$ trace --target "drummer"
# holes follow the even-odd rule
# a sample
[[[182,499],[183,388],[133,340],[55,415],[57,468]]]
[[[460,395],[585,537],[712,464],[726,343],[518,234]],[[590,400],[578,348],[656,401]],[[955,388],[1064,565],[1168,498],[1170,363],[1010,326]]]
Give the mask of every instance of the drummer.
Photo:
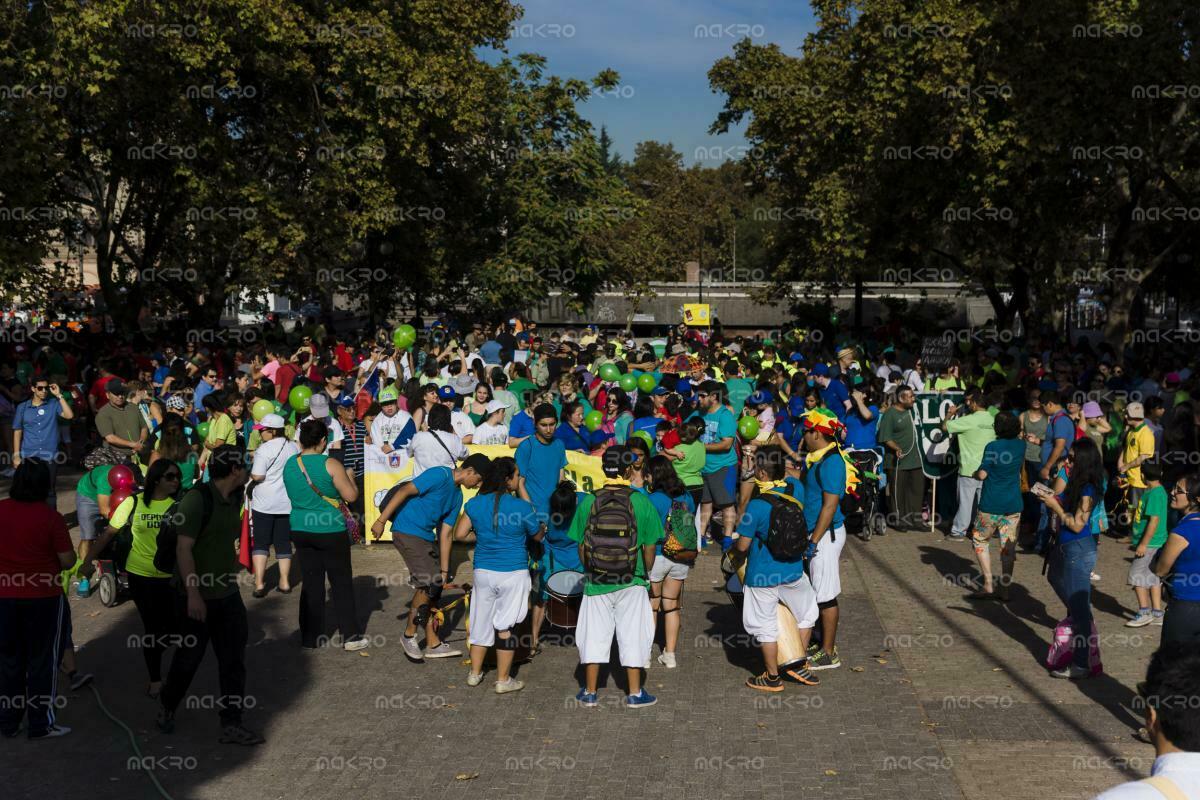
[[[454,541],[476,541],[473,564],[474,586],[471,597],[469,622],[470,670],[466,680],[469,687],[482,683],[484,658],[489,647],[496,646],[497,678],[494,689],[498,695],[523,689],[524,683],[511,677],[510,672],[519,639],[514,628],[527,617],[531,584],[526,540],[541,541],[545,532],[530,503],[515,496],[518,486],[518,471],[514,458],[502,457],[493,460],[476,497],[468,501],[453,530]]]
[[[577,507],[586,493],[578,491],[574,483],[568,479],[559,483],[549,500],[549,514],[543,554],[538,564],[539,587],[533,611],[532,624],[533,636],[531,656],[540,653],[540,629],[546,614],[546,605],[550,600],[547,582],[551,576],[559,572],[568,571],[583,574],[577,543],[567,535]]]
[[[786,490],[782,452],[775,448],[763,448],[755,456],[755,478],[759,485],[759,495],[749,501],[738,527],[739,538],[733,543],[736,550],[748,554],[744,581],[743,624],[747,633],[755,637],[761,647],[765,668],[764,673],[747,679],[746,686],[760,691],[781,692],[785,689],[778,662],[778,603],[783,602],[795,617],[799,630],[800,654],[806,653],[819,612],[816,593],[807,575],[803,561],[781,562],[774,559],[766,546],[774,503],[796,503]],[[820,681],[809,669],[802,655],[801,660],[787,666],[786,675],[804,685],[815,686]]]
[[[663,616],[664,648],[657,661],[669,669],[676,668],[676,649],[681,623],[680,597],[690,569],[689,565],[670,560],[662,552],[665,536],[655,545],[655,558],[649,575],[651,606],[656,618],[661,611]],[[694,528],[696,507],[691,495],[677,474],[670,459],[663,454],[649,459],[645,472],[649,477],[648,486],[652,490],[649,499],[657,512],[665,530],[669,527],[674,503],[681,503],[688,513],[685,522],[689,520]]]

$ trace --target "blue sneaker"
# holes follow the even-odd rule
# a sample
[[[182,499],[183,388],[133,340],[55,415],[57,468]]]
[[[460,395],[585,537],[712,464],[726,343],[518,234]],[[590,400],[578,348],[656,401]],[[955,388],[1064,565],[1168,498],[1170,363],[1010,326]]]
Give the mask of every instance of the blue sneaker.
[[[594,691],[590,693],[584,688],[579,691],[575,697],[577,703],[584,707],[595,707],[599,705],[597,695]]]
[[[86,578],[81,578],[78,583],[77,588],[77,596],[81,598],[87,598],[90,594],[90,581]]]
[[[640,708],[654,705],[657,701],[656,697],[652,696],[643,688],[638,694],[626,696],[625,704],[627,708]]]

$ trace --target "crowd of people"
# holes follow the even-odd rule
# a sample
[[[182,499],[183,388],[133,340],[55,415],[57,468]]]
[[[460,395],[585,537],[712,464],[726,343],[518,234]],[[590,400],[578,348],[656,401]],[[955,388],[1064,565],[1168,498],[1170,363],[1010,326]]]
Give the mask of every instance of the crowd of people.
[[[894,323],[860,335],[774,341],[680,326],[655,342],[589,327],[546,332],[517,317],[497,325],[436,323],[355,339],[318,324],[238,348],[163,341],[147,347],[116,341],[16,346],[0,362],[0,434],[12,457],[8,519],[22,521],[0,540],[0,629],[5,697],[52,695],[58,662],[71,651],[67,588],[90,596],[96,563],[123,541],[129,589],[152,646],[144,648],[148,693],[159,700],[159,728],[167,730],[211,639],[221,675],[222,740],[249,745],[262,739],[241,724],[247,613],[236,584],[242,555],[254,578],[253,599],[267,596],[270,553],[278,566],[274,590],[288,594],[299,558],[301,648],[325,647],[327,582],[342,648],[367,647],[353,591],[352,547],[362,533],[366,448],[412,462],[412,477],[388,493],[369,535],[389,532],[413,587],[401,647],[412,661],[459,656],[437,614],[455,542],[474,542],[468,684],[481,683],[488,648],[496,649],[496,693],[522,689],[511,669],[519,646],[538,655],[551,577],[566,570],[584,575],[576,639],[585,679],[576,699],[597,705],[597,676],[615,638],[628,678],[627,706],[654,704],[641,679],[662,625],[661,666],[676,667],[682,591],[696,553],[712,542],[742,586],[742,625],[761,647],[763,670],[745,682],[755,691],[782,692],[787,681],[816,686],[819,671],[837,668],[841,551],[862,520],[852,512],[863,481],[877,482],[890,535],[935,529],[972,546],[980,574],[971,601],[1010,603],[1013,581],[1036,579],[1016,569],[1019,549],[1043,557],[1072,635],[1069,660],[1049,670],[1054,677],[1086,680],[1098,668],[1090,597],[1098,546],[1131,549],[1129,626],[1161,625],[1163,644],[1200,639],[1200,488],[1194,395],[1200,383],[1183,350],[1136,351],[1035,337],[999,346],[968,345],[928,365],[918,342]],[[916,400],[928,392],[945,394],[941,424],[958,474],[931,493]],[[57,511],[56,483],[67,468],[83,469],[75,490],[76,544]],[[599,456],[604,485],[580,487],[568,479],[568,451]],[[782,664],[777,606],[782,602],[794,618],[803,651]],[[31,702],[26,723],[33,738],[63,734],[49,705]],[[0,711],[0,732],[13,736],[21,715]],[[510,455],[488,458],[470,445],[507,446]],[[237,552],[244,508],[250,554]],[[999,570],[991,562],[991,539],[998,539]]]

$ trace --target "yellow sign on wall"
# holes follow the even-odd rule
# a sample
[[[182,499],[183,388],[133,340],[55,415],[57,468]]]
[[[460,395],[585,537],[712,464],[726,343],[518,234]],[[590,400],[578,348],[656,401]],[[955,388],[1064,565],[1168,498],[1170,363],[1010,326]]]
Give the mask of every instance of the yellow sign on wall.
[[[689,326],[708,327],[711,325],[710,304],[693,303],[695,304],[683,304],[683,311],[684,323]]]

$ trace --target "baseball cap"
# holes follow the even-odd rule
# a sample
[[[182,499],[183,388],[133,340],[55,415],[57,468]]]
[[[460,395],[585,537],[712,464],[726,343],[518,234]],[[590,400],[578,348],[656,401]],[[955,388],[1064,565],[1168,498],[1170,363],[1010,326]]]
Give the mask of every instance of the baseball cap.
[[[752,405],[765,405],[771,403],[771,395],[767,392],[763,390],[758,390],[751,394],[747,399],[747,404]]]
[[[830,370],[827,364],[823,363],[818,363],[813,367],[812,372],[813,375],[819,377],[828,377],[830,374]]]
[[[179,411],[186,410],[188,406],[186,399],[181,394],[172,394],[166,398],[165,404],[167,409]]]
[[[797,363],[800,363],[804,361],[804,355],[798,352],[793,352],[789,357],[789,361]]]
[[[668,388],[662,385],[658,385],[652,390],[650,394],[656,396],[661,396],[669,394],[670,392]]]
[[[381,405],[396,402],[398,402],[399,394],[395,386],[388,386],[381,390],[378,396],[378,400]]]
[[[438,398],[441,400],[456,400],[457,394],[454,388],[448,385],[438,388]]]
[[[801,397],[792,397],[788,403],[788,412],[791,417],[798,418],[804,414],[806,409],[805,408],[804,399]]]
[[[330,407],[328,398],[323,392],[312,396],[310,400],[309,413],[313,418],[320,418],[329,416]]]
[[[1083,416],[1090,419],[1102,417],[1103,413],[1099,404],[1094,401],[1088,401],[1083,405],[1082,410]]]
[[[486,414],[489,415],[498,411],[504,410],[510,407],[508,403],[500,399],[493,399],[486,404]]]
[[[122,396],[127,395],[127,388],[124,382],[118,378],[111,378],[105,385],[105,391],[112,394]]]
[[[1167,385],[1178,385],[1181,381],[1181,375],[1177,372],[1170,372],[1165,375],[1164,382]]]
[[[286,424],[282,416],[274,413],[266,414],[258,423],[253,426],[255,430],[272,429],[284,429]]]
[[[689,395],[693,393],[693,381],[689,378],[679,378],[675,387],[677,392],[682,395]]]
[[[354,408],[356,404],[354,398],[348,395],[343,395],[337,402],[337,406],[340,408]]]
[[[1140,402],[1130,402],[1126,407],[1125,415],[1132,419],[1144,419],[1144,405]]]

